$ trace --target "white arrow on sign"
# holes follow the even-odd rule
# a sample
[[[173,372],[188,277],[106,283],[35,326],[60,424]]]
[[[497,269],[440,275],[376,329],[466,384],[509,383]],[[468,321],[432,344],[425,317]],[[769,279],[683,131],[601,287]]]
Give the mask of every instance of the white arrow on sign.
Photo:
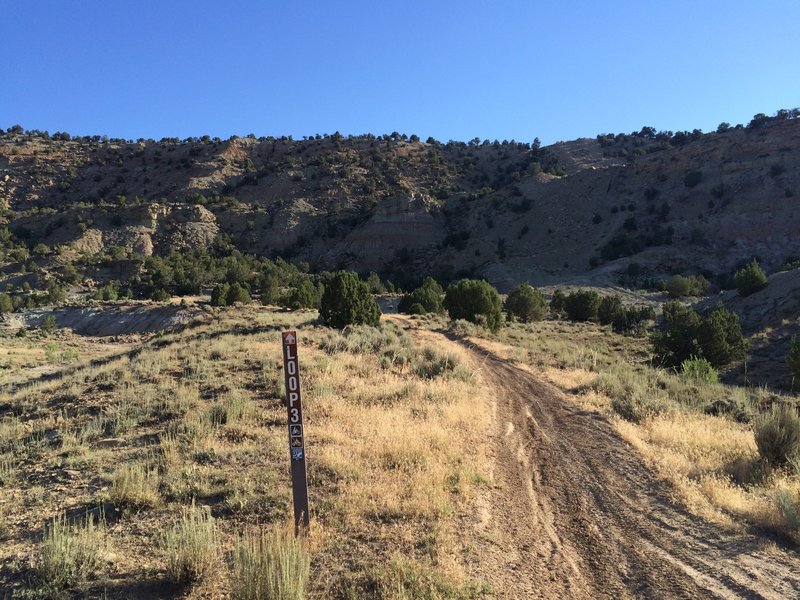
[[[291,333],[287,333],[284,337],[284,342],[287,344],[295,344],[296,340],[295,336],[290,332]]]

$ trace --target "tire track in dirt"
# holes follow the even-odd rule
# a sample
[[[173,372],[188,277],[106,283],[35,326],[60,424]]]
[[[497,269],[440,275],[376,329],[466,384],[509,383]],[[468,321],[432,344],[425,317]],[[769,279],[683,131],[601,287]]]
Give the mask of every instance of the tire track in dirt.
[[[481,366],[483,379],[494,390],[493,423],[489,441],[493,488],[477,501],[478,520],[474,514],[463,516],[469,574],[488,582],[500,598],[800,598],[800,557],[797,552],[765,537],[727,531],[694,516],[670,500],[667,487],[656,479],[636,452],[601,415],[579,409],[555,387],[485,351],[463,342]]]

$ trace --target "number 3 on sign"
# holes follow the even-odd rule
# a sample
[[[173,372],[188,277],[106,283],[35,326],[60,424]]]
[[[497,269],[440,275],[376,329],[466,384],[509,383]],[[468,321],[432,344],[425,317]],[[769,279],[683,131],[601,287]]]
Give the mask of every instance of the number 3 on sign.
[[[290,408],[291,414],[291,422],[296,424],[299,420],[299,412],[297,408],[292,408],[291,410]]]

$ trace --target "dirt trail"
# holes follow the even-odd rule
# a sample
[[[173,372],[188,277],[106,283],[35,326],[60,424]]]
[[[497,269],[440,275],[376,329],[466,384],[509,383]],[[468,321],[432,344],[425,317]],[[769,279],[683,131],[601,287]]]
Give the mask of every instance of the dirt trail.
[[[467,345],[482,368],[483,379],[494,388],[493,422],[490,441],[494,488],[478,500],[477,513],[464,516],[465,543],[472,547],[471,575],[487,580],[501,598],[800,598],[800,555],[763,537],[727,531],[693,516],[671,501],[665,485],[657,481],[635,450],[621,438],[601,415],[580,409],[553,386],[491,354]]]

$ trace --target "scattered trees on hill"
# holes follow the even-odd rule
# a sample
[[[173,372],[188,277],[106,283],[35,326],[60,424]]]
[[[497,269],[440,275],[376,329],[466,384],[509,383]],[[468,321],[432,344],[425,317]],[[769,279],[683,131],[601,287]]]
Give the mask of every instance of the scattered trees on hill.
[[[767,283],[767,279],[766,275],[756,259],[754,258],[750,263],[741,269],[734,274],[734,282],[741,296],[747,296],[764,287]]]
[[[678,367],[684,360],[694,357],[706,358],[713,366],[721,366],[743,357],[746,347],[737,314],[720,307],[716,308],[707,318],[703,319],[692,309],[683,305],[677,301],[669,301],[664,306],[665,327],[663,331],[655,333],[652,339],[655,361],[665,366]]]
[[[502,324],[501,300],[496,289],[484,280],[463,279],[449,286],[446,292],[443,305],[452,319],[462,319],[487,326],[491,331],[498,331]]]
[[[526,283],[524,283],[515,288],[508,296],[505,303],[505,309],[509,316],[513,317],[525,323],[543,319],[547,312],[548,306],[541,292],[537,289]]]

